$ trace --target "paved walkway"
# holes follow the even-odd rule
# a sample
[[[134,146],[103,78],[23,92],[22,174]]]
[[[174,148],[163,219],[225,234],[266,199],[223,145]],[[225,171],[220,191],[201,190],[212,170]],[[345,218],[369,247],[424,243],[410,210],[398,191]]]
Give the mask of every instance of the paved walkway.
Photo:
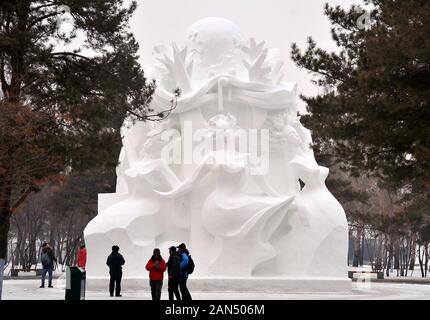
[[[193,298],[197,300],[299,300],[307,299],[312,300],[377,300],[381,299],[392,300],[430,300],[430,285],[422,284],[407,284],[387,283],[371,282],[370,284],[354,283],[352,292],[348,294],[343,293],[293,294],[248,293],[193,293]],[[63,279],[54,280],[54,288],[49,288],[39,289],[39,280],[4,280],[3,299],[8,300],[63,300],[65,293],[65,284]],[[86,292],[86,300],[130,299],[128,300],[151,300],[150,292],[138,291],[128,291],[125,287],[122,293],[123,298],[110,298],[107,292],[97,291]],[[167,293],[163,292],[162,299],[167,299]],[[166,291],[167,283],[162,290]]]

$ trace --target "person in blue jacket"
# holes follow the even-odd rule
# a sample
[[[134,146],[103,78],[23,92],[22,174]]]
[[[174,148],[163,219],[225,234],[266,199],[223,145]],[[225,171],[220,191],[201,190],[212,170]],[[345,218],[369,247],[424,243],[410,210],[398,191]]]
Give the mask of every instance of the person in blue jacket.
[[[179,253],[181,260],[180,267],[181,273],[179,286],[180,284],[180,289],[182,297],[182,300],[192,300],[191,294],[190,293],[187,287],[187,282],[188,276],[187,269],[189,262],[189,252],[186,248],[186,244],[182,243],[177,247],[179,249]]]

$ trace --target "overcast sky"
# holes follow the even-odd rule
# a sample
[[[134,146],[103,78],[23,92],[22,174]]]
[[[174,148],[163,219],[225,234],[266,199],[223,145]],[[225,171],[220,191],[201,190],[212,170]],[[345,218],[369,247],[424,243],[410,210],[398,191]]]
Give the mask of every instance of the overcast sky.
[[[330,24],[323,12],[324,3],[328,2],[333,5],[341,5],[348,8],[351,4],[360,4],[362,0],[137,0],[138,8],[134,15],[132,22],[132,29],[141,47],[141,62],[145,65],[153,65],[152,51],[153,45],[169,44],[173,41],[181,44],[185,39],[184,34],[190,25],[202,18],[216,16],[226,18],[237,24],[247,38],[254,37],[258,41],[265,40],[268,48],[279,48],[286,64],[284,65],[285,81],[299,83],[299,93],[307,95],[314,95],[318,93],[317,88],[310,82],[311,78],[305,70],[299,70],[290,59],[290,49],[291,43],[296,42],[301,48],[305,48],[306,38],[311,35],[320,46],[326,49],[334,49],[334,45],[330,35]],[[304,106],[303,102],[300,102],[301,110]]]

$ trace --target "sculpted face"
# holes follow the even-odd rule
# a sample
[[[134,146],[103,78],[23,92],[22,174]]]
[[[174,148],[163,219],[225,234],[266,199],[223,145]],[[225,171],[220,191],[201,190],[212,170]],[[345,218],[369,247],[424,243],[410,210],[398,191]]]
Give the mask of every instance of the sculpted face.
[[[199,21],[192,25],[186,34],[186,44],[189,49],[192,56],[196,63],[197,67],[208,68],[213,74],[228,73],[237,65],[241,63],[240,59],[241,49],[245,43],[245,39],[238,27],[229,21],[221,18],[207,18]]]

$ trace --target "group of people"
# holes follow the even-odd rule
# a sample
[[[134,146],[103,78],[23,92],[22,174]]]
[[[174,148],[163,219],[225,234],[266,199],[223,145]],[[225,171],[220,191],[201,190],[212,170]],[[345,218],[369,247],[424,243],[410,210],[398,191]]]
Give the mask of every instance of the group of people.
[[[169,300],[193,300],[187,286],[187,279],[194,269],[194,263],[185,244],[183,243],[176,247],[172,245],[169,249],[169,257],[167,263],[161,255],[160,249],[156,248],[153,250],[153,254],[146,265],[146,270],[149,271],[149,275],[152,299],[155,300],[160,300],[163,285],[164,275],[167,270],[168,278],[168,290]],[[122,266],[125,264],[125,259],[119,252],[120,248],[115,244],[112,248],[112,252],[108,257],[106,263],[109,268],[110,279],[109,286],[109,292],[111,297],[121,297]],[[46,273],[49,276],[48,287],[52,289],[52,275],[55,268],[56,259],[52,247],[46,242],[42,244],[41,257],[41,261],[43,269],[42,274],[42,282],[40,288],[45,288]],[[77,257],[77,266],[85,270],[87,258],[87,253],[85,245],[81,245]]]
[[[169,258],[167,262],[162,258],[160,250],[157,248],[153,250],[153,254],[145,266],[149,273],[152,300],[160,300],[163,284],[164,274],[167,270],[168,278],[168,288],[169,300],[174,300],[174,296],[178,300],[193,300],[187,286],[187,281],[189,274],[193,272],[194,266],[191,256],[184,242],[177,247],[173,246],[169,248]],[[125,263],[125,259],[119,252],[119,246],[112,246],[112,253],[108,256],[106,264],[109,266],[110,280],[109,288],[110,296],[114,296],[121,297],[121,289],[122,267]]]

